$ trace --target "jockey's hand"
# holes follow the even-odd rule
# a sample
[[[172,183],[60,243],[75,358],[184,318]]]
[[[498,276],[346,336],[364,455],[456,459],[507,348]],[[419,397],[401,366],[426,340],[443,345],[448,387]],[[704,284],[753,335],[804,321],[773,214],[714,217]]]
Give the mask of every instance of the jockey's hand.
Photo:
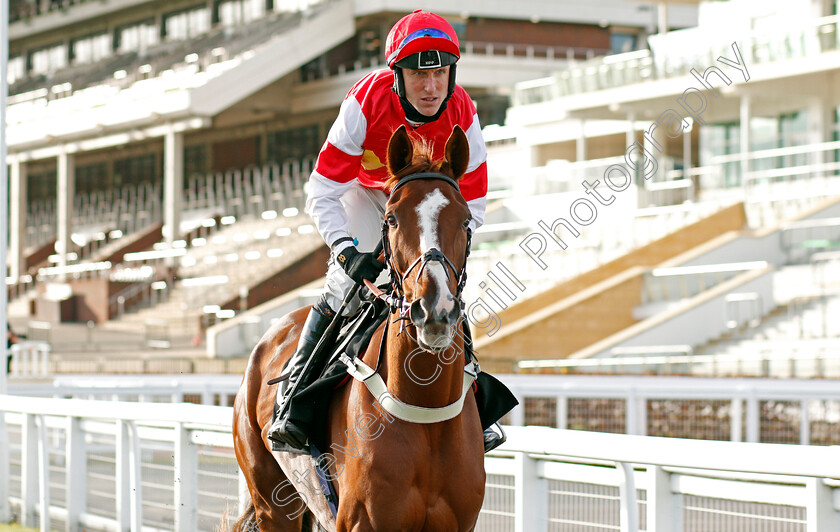
[[[374,253],[366,252],[359,252],[355,246],[349,246],[341,251],[336,258],[349,277],[361,285],[366,280],[374,282],[384,268],[384,264],[378,260]]]

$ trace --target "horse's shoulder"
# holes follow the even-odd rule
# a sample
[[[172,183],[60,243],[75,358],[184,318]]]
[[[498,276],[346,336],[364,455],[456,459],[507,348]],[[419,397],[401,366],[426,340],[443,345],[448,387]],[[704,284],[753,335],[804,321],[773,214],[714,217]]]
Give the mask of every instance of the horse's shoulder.
[[[259,405],[263,403],[272,404],[274,399],[272,393],[275,388],[266,383],[271,379],[279,376],[284,363],[294,350],[300,333],[301,326],[310,308],[304,307],[285,315],[274,323],[264,334],[251,352],[245,374],[250,404]]]
[[[252,363],[268,358],[278,357],[290,345],[296,345],[299,330],[309,311],[309,307],[303,307],[287,314],[274,322],[263,335],[254,348],[251,355]]]

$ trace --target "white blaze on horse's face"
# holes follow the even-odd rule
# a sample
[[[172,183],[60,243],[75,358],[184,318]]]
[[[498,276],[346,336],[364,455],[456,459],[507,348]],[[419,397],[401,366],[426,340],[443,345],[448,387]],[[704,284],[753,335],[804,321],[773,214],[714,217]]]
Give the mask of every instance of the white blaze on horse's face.
[[[438,221],[440,213],[450,202],[438,188],[429,193],[425,197],[415,209],[418,216],[418,222],[420,230],[420,253],[424,254],[433,248],[441,250],[438,234]],[[452,314],[456,303],[455,298],[449,289],[446,266],[440,262],[435,261],[427,264],[425,269],[435,282],[438,288],[435,302],[431,302],[431,308],[427,310],[438,316]],[[452,331],[447,331],[443,334],[430,334],[423,328],[418,328],[419,339],[426,345],[435,349],[443,349],[449,346]]]

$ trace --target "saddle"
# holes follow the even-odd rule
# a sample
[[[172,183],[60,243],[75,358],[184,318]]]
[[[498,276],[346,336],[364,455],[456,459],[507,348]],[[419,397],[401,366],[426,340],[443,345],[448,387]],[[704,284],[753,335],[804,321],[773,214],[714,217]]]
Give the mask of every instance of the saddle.
[[[345,364],[341,360],[344,356],[354,359],[363,354],[377,329],[387,319],[389,312],[388,306],[379,300],[363,301],[358,312],[353,316],[345,319],[334,338],[324,339],[332,346],[330,356],[319,376],[312,384],[296,393],[290,417],[294,419],[311,419],[309,439],[310,445],[322,449],[326,447],[326,421],[329,405],[334,391],[342,387],[350,378]]]

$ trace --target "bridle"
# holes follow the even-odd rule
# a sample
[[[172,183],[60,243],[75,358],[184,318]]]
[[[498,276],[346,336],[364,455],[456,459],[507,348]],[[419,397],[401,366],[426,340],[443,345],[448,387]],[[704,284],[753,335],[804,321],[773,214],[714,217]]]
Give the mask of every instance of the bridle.
[[[463,311],[464,304],[461,296],[467,280],[466,263],[470,250],[472,232],[468,228],[464,262],[460,269],[440,250],[436,248],[431,248],[414,260],[402,274],[399,271],[392,257],[389,236],[390,227],[386,219],[382,225],[382,240],[385,263],[389,271],[391,287],[394,295],[386,299],[379,297],[388,303],[394,311],[399,310],[401,319],[410,320],[411,309],[415,301],[407,302],[403,285],[411,272],[419,266],[417,278],[421,276],[427,265],[432,262],[437,262],[443,265],[448,280],[452,279],[451,274],[455,275],[457,282],[454,298]],[[423,172],[407,175],[399,180],[391,190],[391,194],[412,181],[421,180],[438,180],[443,181],[460,191],[457,182],[449,176],[434,172]]]
[[[383,358],[386,345],[386,334],[382,334],[377,364],[373,368],[364,363],[359,356],[352,359],[343,353],[339,358],[347,366],[349,374],[355,379],[363,383],[382,408],[391,415],[405,421],[424,424],[439,423],[453,418],[461,413],[466,396],[472,389],[477,376],[481,370],[474,356],[464,367],[460,396],[453,402],[443,407],[431,408],[417,406],[403,402],[388,390],[386,383],[378,372],[379,363]],[[412,309],[417,301],[407,302],[404,293],[403,284],[409,273],[419,266],[418,277],[430,262],[442,263],[449,279],[451,269],[458,280],[455,298],[463,315],[464,305],[461,295],[466,281],[466,261],[470,251],[471,232],[468,228],[464,265],[458,270],[451,260],[441,251],[435,248],[430,249],[412,262],[405,272],[400,274],[395,265],[391,254],[388,222],[383,220],[382,237],[382,247],[391,280],[392,294],[385,294],[369,281],[364,282],[375,297],[385,302],[393,312],[398,312],[399,316],[393,321],[401,321],[400,333],[404,330],[406,321],[410,321]],[[427,172],[408,175],[400,179],[392,189],[392,193],[409,182],[421,179],[434,179],[444,181],[459,190],[456,180],[443,174]]]

